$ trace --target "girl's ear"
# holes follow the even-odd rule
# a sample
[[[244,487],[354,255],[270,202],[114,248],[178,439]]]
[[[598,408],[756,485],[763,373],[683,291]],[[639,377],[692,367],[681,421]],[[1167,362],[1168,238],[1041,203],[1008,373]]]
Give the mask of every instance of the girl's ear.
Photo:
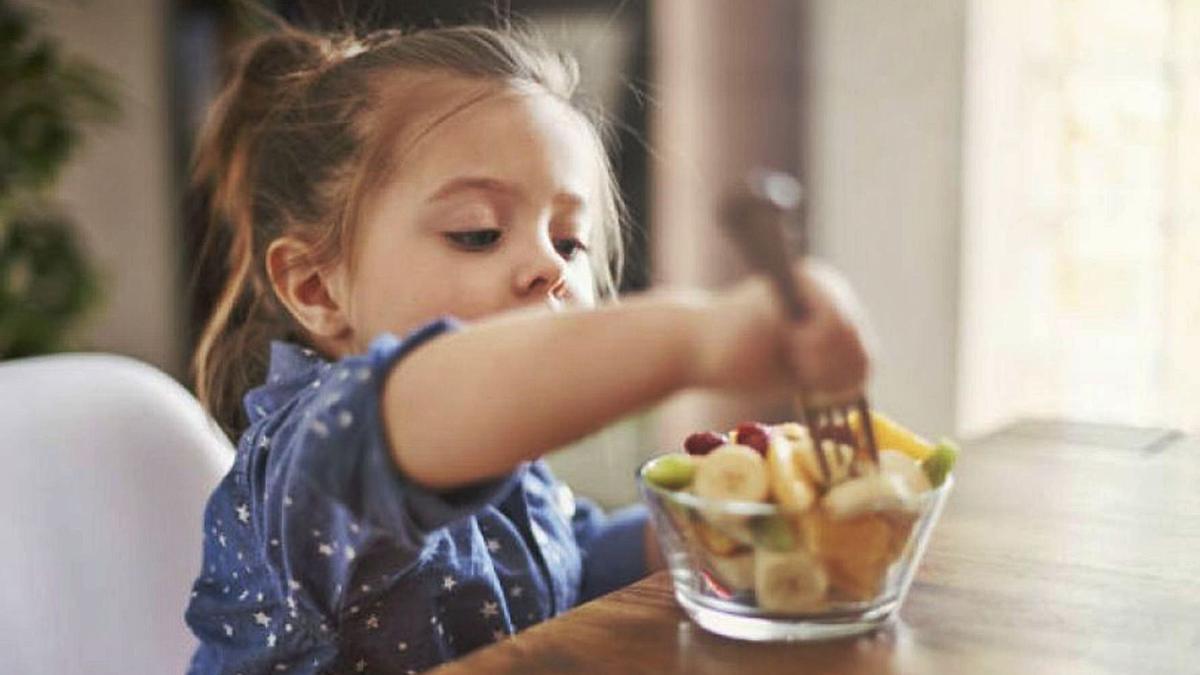
[[[341,274],[317,267],[310,256],[311,246],[297,238],[285,236],[275,240],[269,245],[266,255],[266,267],[271,284],[276,295],[292,315],[312,336],[320,341],[333,341],[345,338],[350,329],[339,282]]]

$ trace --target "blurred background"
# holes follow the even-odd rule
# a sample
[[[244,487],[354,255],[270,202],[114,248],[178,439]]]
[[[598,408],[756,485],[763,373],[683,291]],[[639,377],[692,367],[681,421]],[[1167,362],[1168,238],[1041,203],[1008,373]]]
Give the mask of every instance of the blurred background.
[[[714,222],[721,193],[749,167],[766,166],[797,173],[807,190],[805,213],[815,252],[846,273],[870,312],[881,347],[871,393],[874,405],[924,434],[972,437],[1010,424],[1054,421],[1197,430],[1200,424],[1200,172],[1200,0],[744,0],[593,0],[338,2],[274,1],[262,6],[304,25],[422,26],[523,17],[580,59],[586,92],[601,102],[617,130],[613,156],[632,214],[627,292],[660,285],[722,286],[746,272]],[[188,193],[186,180],[192,140],[221,82],[232,46],[266,25],[239,3],[215,1],[94,0],[3,2],[0,6],[32,16],[26,39],[2,35],[8,78],[29,39],[52,39],[61,60],[82,59],[96,68],[60,86],[97,88],[56,180],[33,181],[69,235],[55,246],[27,242],[12,224],[17,182],[0,183],[0,302],[0,353],[9,358],[63,349],[130,354],[185,382],[188,356],[215,290],[212,270],[195,270],[204,195]],[[633,500],[632,469],[647,455],[676,446],[689,431],[790,415],[785,403],[688,394],[604,432],[553,460],[564,478],[608,505]],[[69,259],[65,278],[82,288],[49,319],[38,318],[37,272]],[[0,161],[6,168],[37,128],[6,93]],[[81,106],[65,93],[53,100],[74,110]]]

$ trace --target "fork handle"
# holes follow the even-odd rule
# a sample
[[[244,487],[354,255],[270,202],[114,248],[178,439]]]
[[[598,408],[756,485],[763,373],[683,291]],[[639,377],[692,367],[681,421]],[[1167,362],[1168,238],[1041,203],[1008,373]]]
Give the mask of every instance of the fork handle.
[[[799,282],[793,269],[784,232],[786,223],[797,213],[801,192],[799,184],[788,175],[775,172],[759,172],[748,178],[742,190],[733,194],[725,203],[722,223],[746,260],[751,266],[766,272],[783,303],[788,316],[795,321],[802,321],[809,315],[809,306],[800,290]]]

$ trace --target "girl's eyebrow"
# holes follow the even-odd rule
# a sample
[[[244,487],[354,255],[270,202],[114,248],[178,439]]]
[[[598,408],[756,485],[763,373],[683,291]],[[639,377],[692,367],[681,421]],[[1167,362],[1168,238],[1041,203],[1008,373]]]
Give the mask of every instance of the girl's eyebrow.
[[[436,201],[448,198],[462,192],[477,191],[483,191],[495,193],[517,201],[526,198],[524,193],[516,184],[489,177],[466,176],[456,178],[448,181],[440,187],[429,197],[428,201]],[[573,192],[561,192],[555,195],[554,200],[557,204],[568,209],[579,209],[584,203],[583,197]]]
[[[511,198],[521,197],[521,191],[514,185],[494,178],[466,176],[456,178],[446,182],[429,197],[428,201],[435,201],[448,198],[462,192],[477,191],[484,191],[498,193]]]

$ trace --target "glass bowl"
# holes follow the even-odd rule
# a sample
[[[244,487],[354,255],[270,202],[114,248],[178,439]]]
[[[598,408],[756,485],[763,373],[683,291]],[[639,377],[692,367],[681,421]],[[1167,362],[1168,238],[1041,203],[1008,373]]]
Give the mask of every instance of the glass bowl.
[[[654,519],[658,541],[670,571],[677,601],[696,624],[707,630],[728,637],[759,641],[832,639],[867,632],[885,623],[898,612],[912,581],[932,531],[954,482],[952,474],[938,487],[919,494],[912,510],[874,512],[836,520],[817,506],[804,512],[789,511],[770,503],[707,500],[685,491],[671,491],[644,479],[645,469],[656,457],[643,464],[637,472],[638,488]]]

